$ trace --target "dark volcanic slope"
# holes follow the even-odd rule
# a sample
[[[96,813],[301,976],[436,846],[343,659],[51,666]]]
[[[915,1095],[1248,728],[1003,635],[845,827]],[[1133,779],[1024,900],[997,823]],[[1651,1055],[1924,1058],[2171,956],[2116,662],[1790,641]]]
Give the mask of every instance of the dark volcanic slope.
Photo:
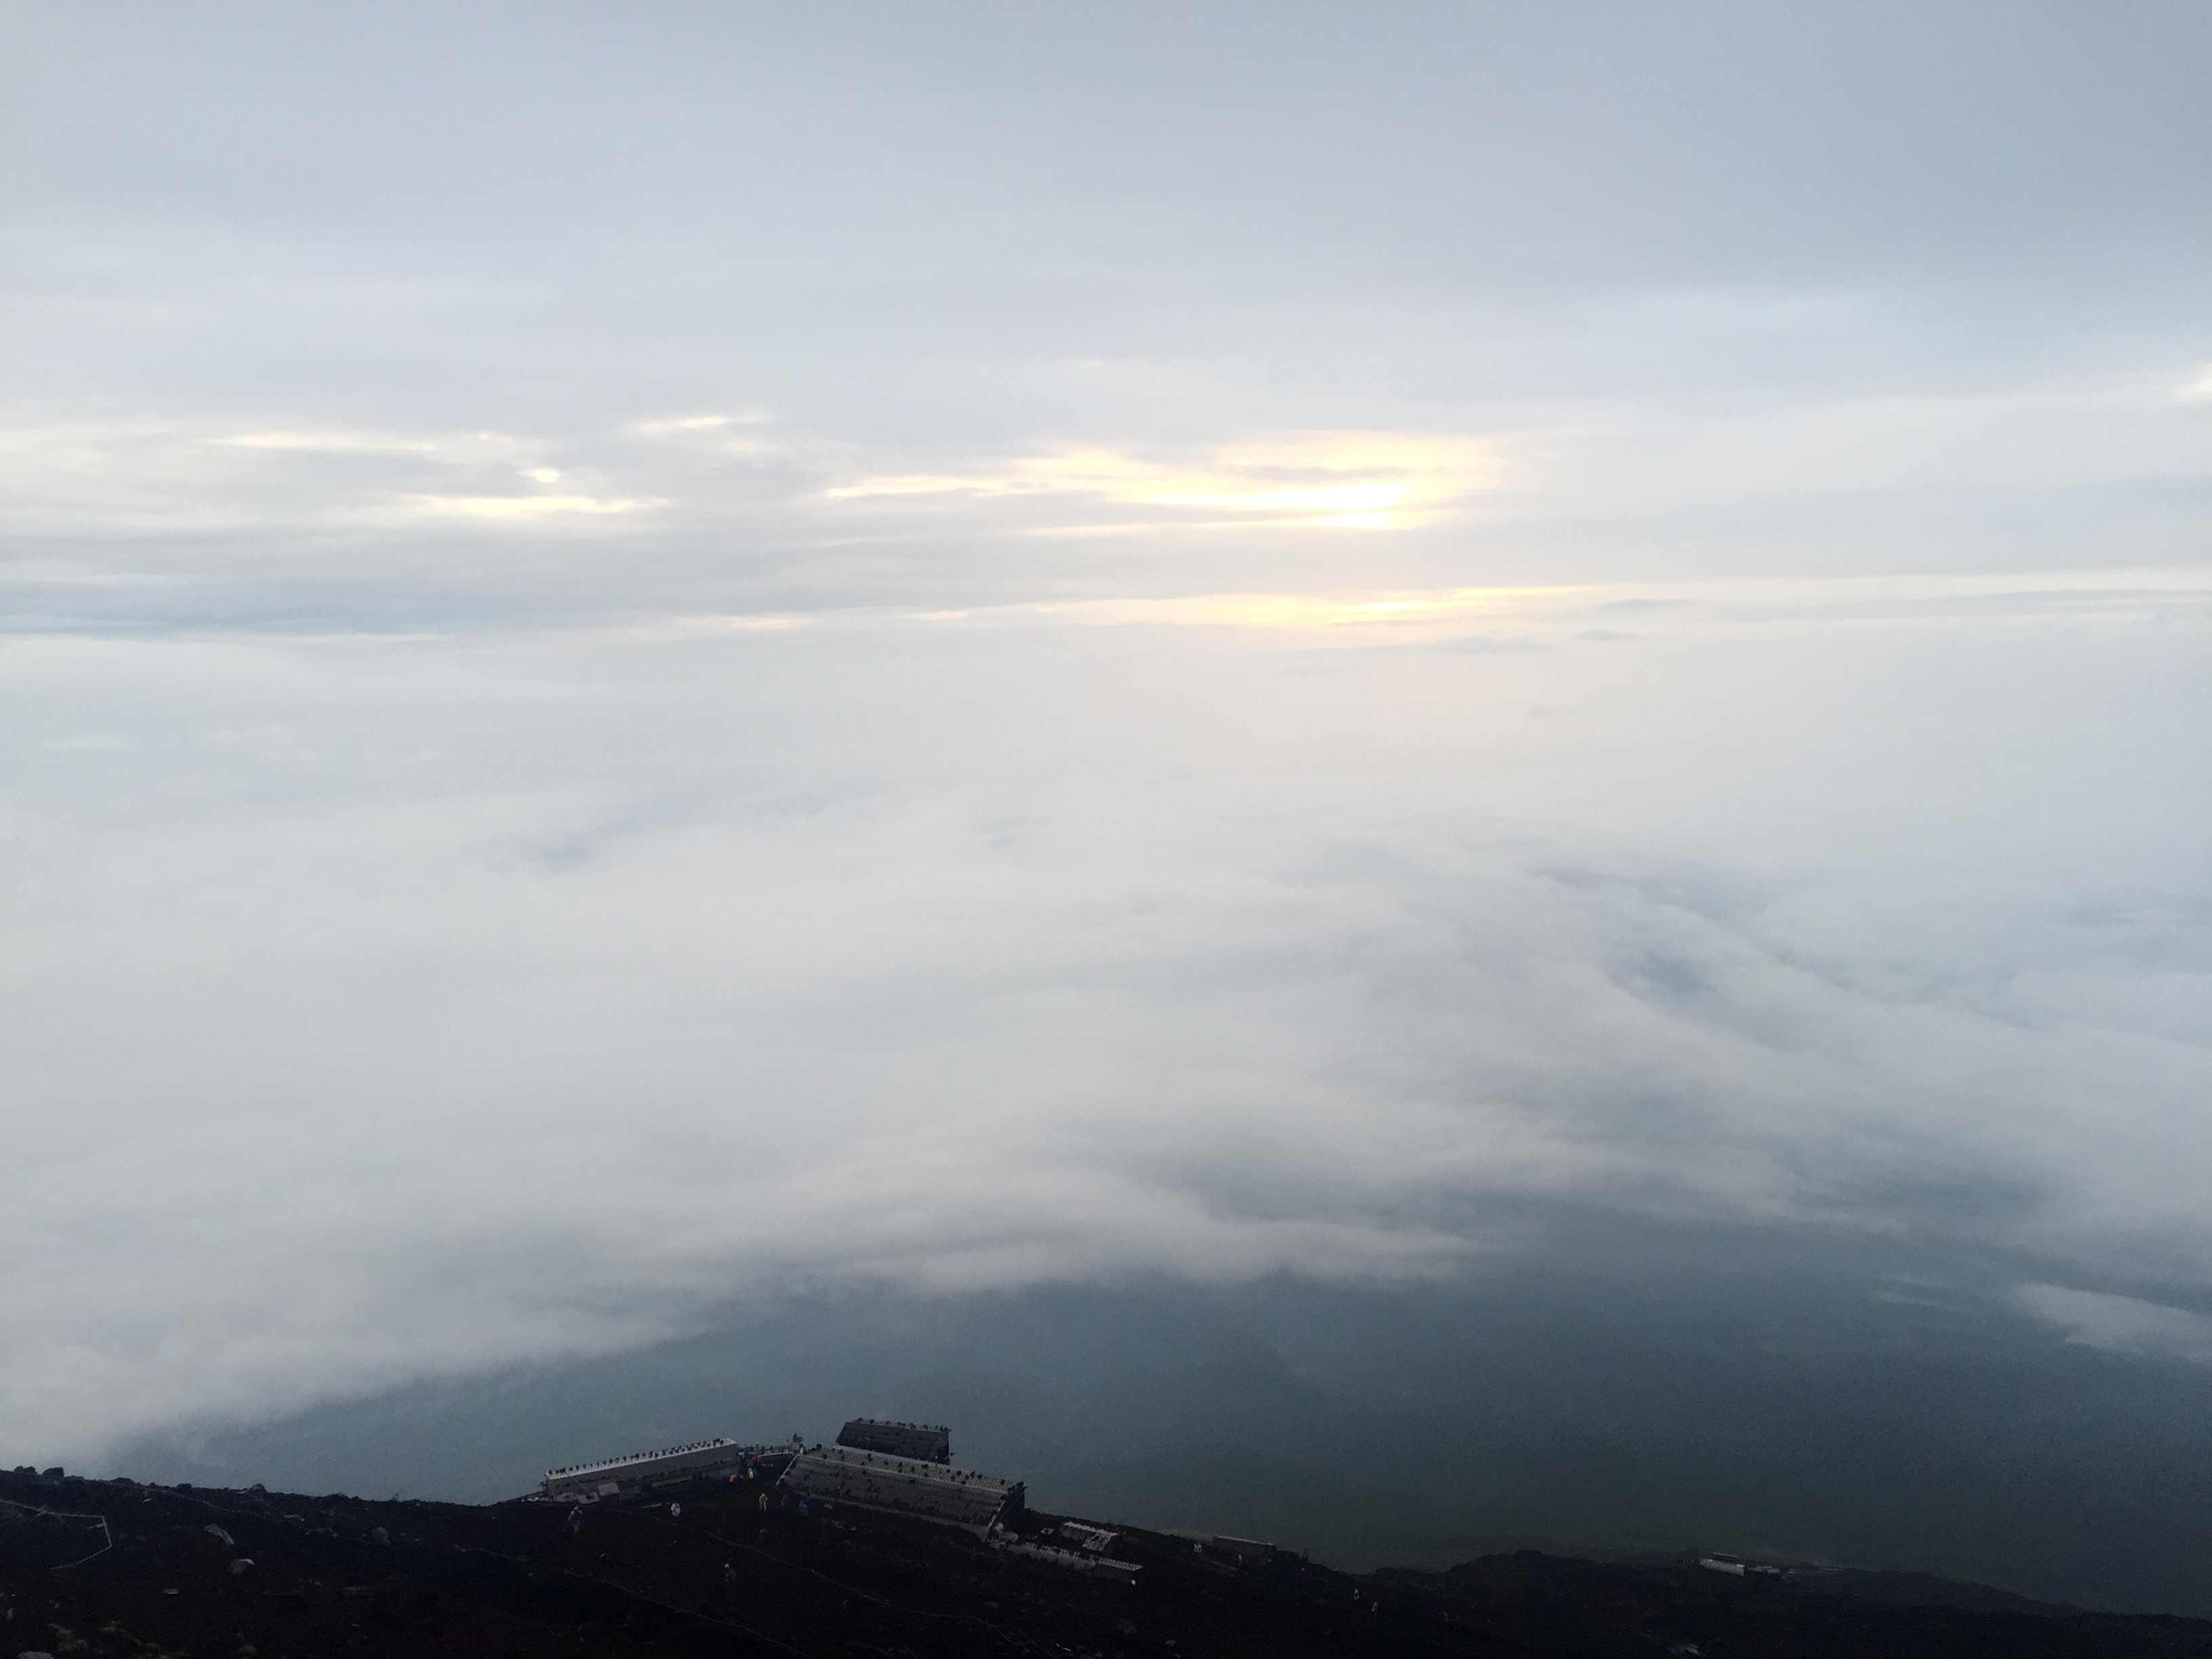
[[[1442,1574],[1389,1571],[1356,1579],[1280,1553],[1248,1565],[1177,1538],[1127,1531],[1114,1553],[1143,1564],[1137,1583],[1103,1581],[1011,1557],[963,1532],[844,1509],[808,1516],[760,1504],[760,1486],[697,1485],[654,1505],[595,1505],[581,1514],[531,1501],[476,1507],[0,1475],[0,1659],[22,1653],[288,1659],[398,1652],[456,1655],[786,1654],[820,1659],[1006,1654],[1152,1656],[1358,1655],[1826,1656],[2212,1656],[2212,1622],[2071,1613],[1928,1580],[1730,1577],[1689,1565],[1630,1567],[1524,1555],[1485,1559]]]

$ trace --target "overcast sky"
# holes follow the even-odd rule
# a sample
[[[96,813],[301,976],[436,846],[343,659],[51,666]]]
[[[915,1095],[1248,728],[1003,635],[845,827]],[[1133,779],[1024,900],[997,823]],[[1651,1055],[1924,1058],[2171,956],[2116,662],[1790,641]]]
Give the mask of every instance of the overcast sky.
[[[736,1299],[886,1280],[943,1291],[1170,1276],[1382,1282],[1462,1274],[1532,1243],[1530,1204],[1965,1246],[2012,1264],[1991,1294],[2065,1340],[2212,1365],[2212,893],[2205,854],[2212,514],[2212,12],[2202,4],[76,8],[0,9],[5,283],[0,383],[0,752],[6,1146],[0,1176],[0,1463],[98,1458],[125,1436],[678,1335]]]

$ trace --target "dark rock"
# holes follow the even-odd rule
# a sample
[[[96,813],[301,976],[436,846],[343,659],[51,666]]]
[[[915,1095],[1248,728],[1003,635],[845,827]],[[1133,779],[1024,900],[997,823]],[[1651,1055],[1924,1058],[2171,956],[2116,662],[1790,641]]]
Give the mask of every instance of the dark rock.
[[[1168,1535],[1122,1527],[1115,1551],[1141,1566],[1135,1585],[1013,1558],[959,1529],[841,1507],[838,1531],[745,1501],[757,1494],[687,1494],[680,1517],[665,1505],[602,1504],[578,1534],[560,1506],[520,1500],[484,1506],[412,1503],[406,1536],[372,1542],[386,1505],[277,1493],[332,1526],[281,1526],[253,1500],[148,1489],[128,1500],[133,1530],[59,1586],[49,1568],[87,1547],[60,1526],[15,1526],[0,1544],[0,1601],[47,1616],[76,1632],[125,1631],[76,1658],[254,1650],[289,1659],[347,1659],[417,1650],[446,1659],[498,1659],[504,1654],[590,1655],[590,1659],[721,1659],[752,1653],[960,1659],[1079,1654],[1089,1659],[1188,1654],[1208,1659],[1498,1659],[1517,1653],[1576,1659],[1654,1659],[1669,1654],[1801,1659],[2212,1659],[2212,1622],[2120,1617],[1965,1593],[1939,1602],[1934,1581],[1868,1583],[1860,1595],[1850,1575],[1714,1574],[1687,1560],[1628,1566],[1530,1554],[1487,1557],[1447,1572],[1389,1571],[1353,1578],[1280,1550],[1234,1568]],[[204,1535],[213,1515],[253,1548],[211,1582]],[[44,1489],[0,1474],[0,1496],[35,1512]],[[1041,1537],[1067,1517],[1036,1516],[1030,1536]],[[195,1586],[190,1596],[157,1593],[164,1581]]]

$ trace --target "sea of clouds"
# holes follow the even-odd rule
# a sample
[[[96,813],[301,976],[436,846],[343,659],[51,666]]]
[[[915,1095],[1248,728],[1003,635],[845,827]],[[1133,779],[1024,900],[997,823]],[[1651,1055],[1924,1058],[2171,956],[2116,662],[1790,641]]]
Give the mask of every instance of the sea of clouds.
[[[1960,1291],[2112,1352],[2202,1361],[2212,1279],[2207,1212],[2207,362],[2202,8],[1695,7],[1589,18],[1560,7],[439,9],[434,7],[0,12],[0,1462],[92,1459],[138,1435],[653,1343],[793,1292],[1312,1279],[1401,1285],[1480,1272],[1595,1214],[1887,1241],[1881,1260],[1996,1263]]]
[[[2113,572],[2012,582],[1717,584],[1492,596],[1425,624],[1170,623],[1030,608],[423,636],[27,637],[7,653],[10,1155],[1,1177],[7,1444],[76,1457],[172,1419],[247,1418],[424,1376],[615,1349],[682,1332],[734,1300],[886,1280],[945,1291],[1170,1274],[1230,1283],[1279,1272],[1375,1281],[1449,1275],[1519,1248],[1528,1200],[1877,1232],[2018,1260],[2018,1304],[2078,1340],[2202,1356],[2197,1316],[2112,1310],[2212,1292],[2207,1217],[2205,777],[2190,761],[2204,694],[2207,592],[2185,575]]]

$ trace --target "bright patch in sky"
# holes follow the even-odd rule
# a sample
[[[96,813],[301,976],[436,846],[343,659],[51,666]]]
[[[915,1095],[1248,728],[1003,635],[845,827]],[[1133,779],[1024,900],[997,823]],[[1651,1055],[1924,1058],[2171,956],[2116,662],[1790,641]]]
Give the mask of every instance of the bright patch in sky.
[[[1179,463],[1102,448],[1013,459],[978,473],[872,475],[824,490],[827,501],[946,495],[986,500],[1010,495],[1067,498],[1103,507],[1203,509],[1198,515],[1165,514],[1157,521],[1164,529],[1181,523],[1382,528],[1431,522],[1439,509],[1464,501],[1496,478],[1500,465],[1491,447],[1482,440],[1426,434],[1333,433],[1290,434],[1233,443]],[[1121,520],[1114,528],[1143,528]]]

